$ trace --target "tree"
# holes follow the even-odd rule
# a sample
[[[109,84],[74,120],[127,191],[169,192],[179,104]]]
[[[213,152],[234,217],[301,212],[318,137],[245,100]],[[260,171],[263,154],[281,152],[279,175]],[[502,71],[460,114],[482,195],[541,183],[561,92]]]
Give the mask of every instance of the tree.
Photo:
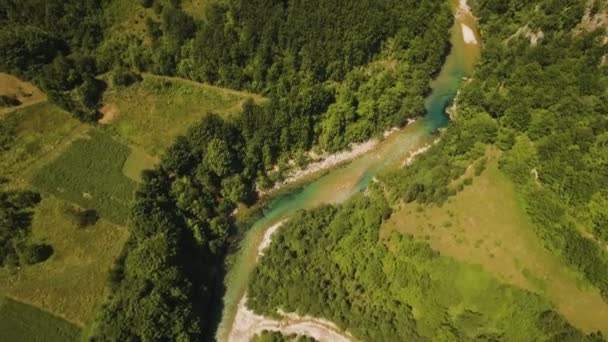
[[[213,138],[208,144],[204,155],[204,159],[205,163],[209,169],[219,177],[223,177],[227,175],[232,172],[232,157],[226,141],[217,138]]]

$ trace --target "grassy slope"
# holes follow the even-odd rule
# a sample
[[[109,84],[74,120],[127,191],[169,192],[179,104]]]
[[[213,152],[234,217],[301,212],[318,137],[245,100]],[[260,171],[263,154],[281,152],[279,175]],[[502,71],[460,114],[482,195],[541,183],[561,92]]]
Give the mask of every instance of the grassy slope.
[[[127,236],[127,230],[101,219],[96,225],[85,230],[79,229],[66,212],[66,208],[74,206],[47,193],[43,193],[43,200],[35,210],[32,231],[33,240],[52,244],[55,254],[46,262],[17,270],[0,269],[0,292],[20,301],[41,307],[73,322],[82,325],[89,319],[103,292],[106,282],[107,272],[121,248]],[[72,146],[72,142],[86,135],[93,129],[72,118],[70,114],[47,102],[41,102],[24,108],[20,108],[7,115],[16,120],[16,139],[10,150],[0,153],[0,174],[10,179],[8,187],[18,189],[32,189],[31,180],[43,167],[59,157]],[[29,306],[14,306],[11,310],[28,310]],[[36,340],[30,336],[24,335],[19,341]],[[24,317],[35,317],[27,312],[23,312]],[[0,341],[7,340],[0,335]]]
[[[82,124],[72,118],[70,114],[51,104],[44,102],[26,108],[17,110],[9,115],[17,122],[15,132],[15,141],[10,149],[0,154],[0,168],[2,176],[9,177],[13,182],[22,186],[27,183],[27,180],[39,167],[63,152],[71,142],[88,131],[90,127]]]
[[[5,108],[0,107],[0,117],[17,109],[21,109],[39,102],[46,100],[46,95],[38,88],[32,84],[21,80],[11,75],[4,73],[0,73],[0,95],[4,95],[14,97],[21,102],[21,106]]]
[[[29,305],[23,304],[7,298],[0,298],[0,341],[13,342],[23,341],[34,342],[61,342],[78,341],[80,331],[77,327],[48,313]]]
[[[561,265],[561,261],[542,247],[515,192],[513,184],[498,170],[496,151],[489,151],[488,156],[489,160],[487,169],[479,176],[474,178],[473,183],[441,207],[433,206],[420,206],[414,203],[403,205],[382,228],[382,235],[387,236],[393,231],[403,232],[428,240],[432,247],[440,252],[457,260],[479,265],[502,281],[541,294],[553,302],[567,319],[577,326],[587,331],[598,330],[608,333],[608,304],[603,302],[596,290],[592,289],[577,276]]]
[[[177,78],[170,78],[146,74],[142,82],[126,88],[112,89],[105,94],[104,103],[107,108],[111,108],[114,116],[108,128],[114,132],[122,142],[139,147],[152,156],[159,156],[174,140],[177,136],[186,132],[188,128],[208,112],[215,112],[220,114],[229,115],[238,113],[242,104],[248,97],[257,102],[264,101],[262,97],[258,95],[221,88]]]
[[[118,255],[128,235],[127,229],[112,224],[102,219],[94,226],[83,229],[79,228],[70,218],[66,211],[72,205],[53,196],[46,195],[35,211],[32,233],[33,240],[47,243],[53,245],[54,253],[50,259],[42,263],[22,268],[12,275],[9,270],[0,270],[0,289],[8,295],[21,301],[44,308],[79,325],[84,325],[91,317],[103,294],[109,269]]]

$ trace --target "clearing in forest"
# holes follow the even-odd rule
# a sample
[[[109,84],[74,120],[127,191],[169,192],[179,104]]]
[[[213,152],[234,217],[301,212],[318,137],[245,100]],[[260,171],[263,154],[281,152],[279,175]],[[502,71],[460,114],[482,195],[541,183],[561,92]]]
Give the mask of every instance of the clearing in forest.
[[[422,205],[415,203],[403,204],[382,227],[382,235],[388,237],[392,231],[400,231],[428,241],[432,248],[459,261],[479,265],[502,281],[537,293],[549,299],[568,320],[576,326],[588,332],[602,330],[604,334],[608,333],[608,303],[602,301],[598,291],[564,266],[562,261],[544,248],[534,232],[535,228],[528,218],[524,208],[517,195],[513,184],[498,168],[499,152],[490,149],[486,155],[487,167],[479,176],[473,177],[472,167],[463,177],[474,180],[471,185],[465,186],[463,190],[451,198],[441,207],[433,205]]]
[[[128,145],[140,147],[152,156],[159,156],[172,144],[177,136],[186,133],[188,129],[206,114],[212,112],[226,116],[236,114],[240,111],[242,104],[249,98],[258,103],[265,100],[259,95],[222,88],[181,79],[143,74],[143,81],[124,88],[112,88],[105,93],[104,104],[113,109],[113,118],[107,128],[115,132],[119,139]]]

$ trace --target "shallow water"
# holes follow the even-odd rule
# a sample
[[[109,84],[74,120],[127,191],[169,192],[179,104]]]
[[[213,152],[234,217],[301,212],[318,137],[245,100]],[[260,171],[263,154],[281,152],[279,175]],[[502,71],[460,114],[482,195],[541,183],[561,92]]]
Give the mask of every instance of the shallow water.
[[[461,24],[467,25],[477,35],[477,41],[480,41],[474,18],[466,15],[457,15],[451,37],[452,48],[440,72],[431,85],[432,91],[426,101],[426,114],[423,118],[386,138],[373,150],[342,167],[333,170],[296,192],[278,198],[270,202],[264,212],[264,216],[253,225],[246,234],[235,262],[226,279],[226,293],[224,299],[224,312],[217,336],[219,341],[226,341],[238,302],[245,293],[249,277],[255,266],[258,247],[262,240],[266,229],[275,223],[288,217],[299,210],[313,208],[323,204],[342,202],[357,192],[363,191],[376,174],[386,168],[402,165],[411,152],[429,143],[434,139],[433,135],[438,129],[446,126],[449,121],[446,110],[453,100],[463,80],[471,74],[480,52],[479,46],[475,44],[465,44]],[[458,0],[454,0],[455,12],[458,5]]]

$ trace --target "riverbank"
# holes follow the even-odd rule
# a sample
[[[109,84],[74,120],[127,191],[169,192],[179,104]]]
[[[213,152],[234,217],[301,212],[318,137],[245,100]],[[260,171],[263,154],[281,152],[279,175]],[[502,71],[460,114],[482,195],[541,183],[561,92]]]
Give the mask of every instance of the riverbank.
[[[229,342],[248,342],[256,335],[265,330],[278,331],[285,335],[295,334],[300,335],[309,336],[321,341],[325,341],[348,342],[352,340],[351,336],[341,332],[337,326],[329,321],[308,316],[301,316],[291,313],[278,312],[282,316],[281,320],[272,319],[255,313],[246,306],[247,296],[245,293],[238,304],[235,315],[228,338]],[[265,249],[269,247],[272,241],[272,237],[287,220],[282,220],[268,228],[265,232],[261,242],[258,246],[256,264],[263,255]]]
[[[249,342],[256,335],[266,330],[275,331],[279,331],[285,335],[295,334],[312,337],[319,341],[346,342],[354,341],[351,336],[340,332],[339,328],[331,322],[324,320],[306,316],[301,317],[293,314],[284,314],[282,320],[273,320],[256,314],[246,307],[246,295],[239,303],[237,312],[233,326],[229,336],[228,341],[233,342]]]
[[[279,181],[270,190],[258,190],[259,197],[267,196],[270,194],[278,192],[286,186],[297,183],[313,175],[336,167],[353,160],[361,156],[370,152],[376,148],[381,141],[377,138],[373,138],[365,142],[356,144],[351,144],[350,149],[331,154],[326,153],[321,155],[316,155],[312,152],[307,153],[316,160],[303,168],[291,171],[283,181]],[[407,124],[401,128],[395,127],[386,131],[382,135],[385,139],[398,132],[416,121],[416,119],[408,119]]]

